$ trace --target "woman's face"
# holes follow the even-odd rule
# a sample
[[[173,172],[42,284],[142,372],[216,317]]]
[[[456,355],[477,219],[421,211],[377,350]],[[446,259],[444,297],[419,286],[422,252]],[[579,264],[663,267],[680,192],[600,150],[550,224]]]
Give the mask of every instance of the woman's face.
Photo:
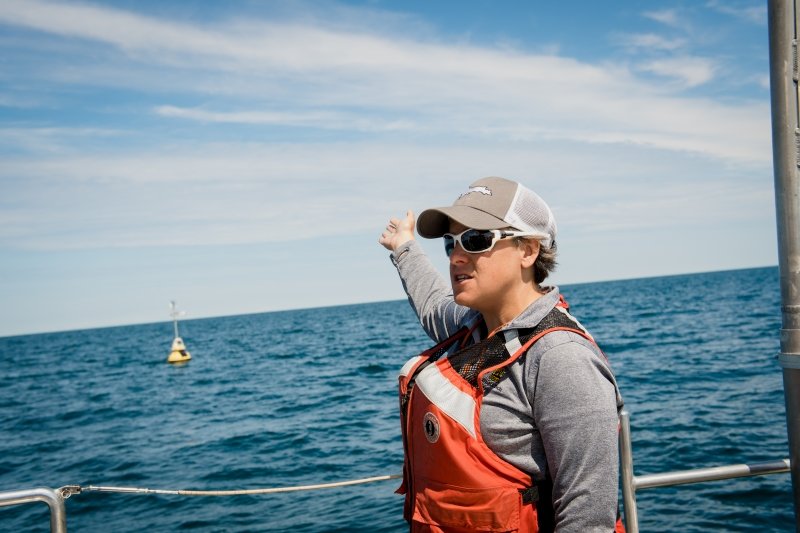
[[[481,253],[466,253],[457,241],[449,259],[451,282],[456,303],[479,311],[484,315],[499,315],[507,303],[507,297],[523,282],[521,272],[524,252],[513,239],[504,239],[497,242],[490,251]],[[469,228],[451,220],[449,228],[450,233],[457,234]]]

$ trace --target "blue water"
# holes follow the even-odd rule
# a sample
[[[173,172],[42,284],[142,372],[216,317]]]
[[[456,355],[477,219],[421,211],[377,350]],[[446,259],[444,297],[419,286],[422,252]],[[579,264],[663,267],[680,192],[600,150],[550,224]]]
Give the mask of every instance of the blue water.
[[[69,484],[212,490],[304,485],[401,473],[402,456],[395,392],[396,373],[405,360],[429,344],[406,301],[184,321],[180,331],[194,359],[184,367],[165,364],[172,335],[171,322],[0,339],[0,491],[43,486],[55,488]],[[562,288],[575,313],[594,334],[612,362],[631,415],[636,474],[788,458],[781,371],[775,357],[779,350],[780,302],[777,268],[756,269],[566,286]],[[340,531],[403,532],[402,498],[394,493],[396,480],[319,491],[222,498],[86,493],[67,499],[68,529],[81,532],[174,531]],[[760,532],[794,530],[790,479],[787,473],[732,481],[644,490],[637,493],[641,531],[725,531]],[[49,509],[39,503],[0,508],[0,531],[49,531]]]

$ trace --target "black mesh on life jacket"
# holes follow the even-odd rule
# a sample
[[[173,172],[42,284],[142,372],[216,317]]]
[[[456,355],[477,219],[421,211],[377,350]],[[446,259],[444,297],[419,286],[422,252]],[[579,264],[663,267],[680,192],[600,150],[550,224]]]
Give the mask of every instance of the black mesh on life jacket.
[[[435,362],[442,356],[447,353],[447,351],[451,348],[452,344],[442,343],[434,348],[428,356],[428,361],[431,363]]]
[[[491,337],[466,347],[449,356],[449,360],[454,369],[468,382],[474,387],[477,387],[477,379],[479,374],[486,369],[501,363],[510,357],[505,346],[505,337],[501,332]],[[554,307],[535,327],[518,330],[520,344],[524,344],[533,337],[549,329],[556,328],[582,329],[574,320]],[[486,377],[490,385],[496,384],[505,373],[505,368],[499,368]]]

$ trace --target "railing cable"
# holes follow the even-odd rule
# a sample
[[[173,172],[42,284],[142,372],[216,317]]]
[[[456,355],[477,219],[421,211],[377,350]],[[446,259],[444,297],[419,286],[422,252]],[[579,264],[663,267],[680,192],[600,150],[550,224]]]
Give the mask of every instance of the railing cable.
[[[209,490],[155,489],[132,487],[66,485],[57,490],[65,500],[75,494],[86,492],[104,492],[134,494],[178,495],[185,496],[229,496],[254,495],[313,490],[341,487],[402,478],[402,475],[385,475],[345,481],[310,485],[253,489],[221,490]]]

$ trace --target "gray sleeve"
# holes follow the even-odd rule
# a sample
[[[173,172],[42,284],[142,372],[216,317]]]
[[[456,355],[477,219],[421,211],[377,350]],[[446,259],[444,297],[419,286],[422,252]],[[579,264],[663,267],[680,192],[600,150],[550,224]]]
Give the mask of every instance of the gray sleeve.
[[[549,349],[540,358],[534,389],[535,398],[530,398],[534,407],[534,419],[542,438],[549,471],[553,481],[553,502],[558,533],[574,532],[581,533],[613,531],[616,518],[618,481],[618,434],[617,389],[613,375],[601,357],[588,347],[578,342],[568,340]]]
[[[442,341],[456,332],[469,312],[468,308],[456,304],[453,299],[452,289],[435,268],[419,244],[411,240],[392,253],[390,257],[397,270],[410,303],[417,315],[424,330],[436,342]]]

